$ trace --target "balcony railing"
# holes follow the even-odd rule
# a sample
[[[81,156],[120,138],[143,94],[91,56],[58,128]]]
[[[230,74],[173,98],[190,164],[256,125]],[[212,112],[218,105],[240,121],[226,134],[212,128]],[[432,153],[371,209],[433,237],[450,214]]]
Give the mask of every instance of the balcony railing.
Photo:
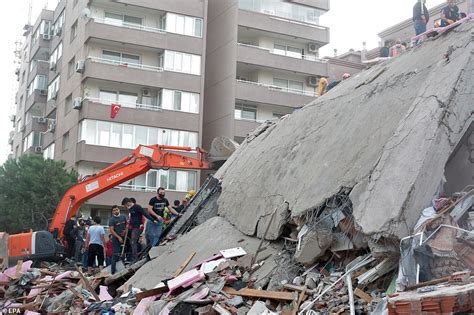
[[[273,85],[265,84],[263,83],[250,81],[237,79],[237,83],[238,82],[259,86],[264,87],[270,90],[279,91],[289,93],[304,95],[313,97],[317,97],[317,93],[316,92],[300,90],[298,89],[287,88]]]
[[[165,70],[161,67],[153,66],[149,65],[145,65],[137,63],[128,63],[121,61],[113,60],[105,58],[95,57],[89,56],[86,58],[92,62],[93,62],[118,66],[128,68],[138,69],[142,70],[158,72],[162,72]]]
[[[102,18],[95,17],[93,18],[94,22],[104,24],[120,27],[139,30],[150,32],[159,33],[166,33],[165,29],[156,28],[142,25],[130,23],[122,21],[114,21]]]
[[[113,101],[101,99],[99,98],[88,97],[83,99],[91,102],[103,104],[105,105],[118,104],[124,107],[140,109],[146,110],[161,111],[163,110],[160,106],[156,105],[145,104],[128,102],[117,101]]]
[[[273,49],[263,47],[259,46],[246,44],[242,43],[238,43],[239,46],[247,47],[252,48],[258,49],[269,52],[269,53],[282,56],[287,57],[298,59],[302,59],[315,62],[322,63],[327,63],[328,59],[322,59],[315,57],[317,56],[307,55],[297,54],[293,55],[289,54],[285,54],[281,53],[281,51]]]

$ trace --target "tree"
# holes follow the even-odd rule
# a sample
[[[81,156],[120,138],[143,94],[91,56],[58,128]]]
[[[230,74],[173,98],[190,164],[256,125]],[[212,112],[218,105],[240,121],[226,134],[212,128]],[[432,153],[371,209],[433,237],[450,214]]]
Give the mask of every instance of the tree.
[[[7,161],[0,168],[0,231],[4,231],[11,234],[31,230],[43,230],[47,229],[53,214],[60,199],[64,194],[68,188],[77,182],[78,175],[75,170],[65,170],[65,161],[55,161],[50,159],[44,160],[41,156],[33,155],[23,155],[17,160],[12,159]]]

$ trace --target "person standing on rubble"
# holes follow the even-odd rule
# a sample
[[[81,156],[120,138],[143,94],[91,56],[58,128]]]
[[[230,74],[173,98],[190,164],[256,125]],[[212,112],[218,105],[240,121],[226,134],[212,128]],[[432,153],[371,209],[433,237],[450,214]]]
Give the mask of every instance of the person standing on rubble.
[[[79,224],[79,225],[75,227],[73,231],[73,235],[75,239],[75,261],[78,262],[82,262],[83,251],[82,250],[84,246],[86,237],[85,219],[81,218],[78,220]]]
[[[86,242],[85,246],[88,250],[88,260],[87,265],[89,274],[92,274],[93,270],[93,264],[97,258],[99,269],[101,272],[104,266],[105,252],[106,245],[105,232],[104,228],[100,224],[102,219],[98,216],[93,217],[94,225],[90,227],[87,233]]]
[[[405,48],[402,44],[400,39],[397,39],[395,43],[390,49],[390,57],[396,57],[403,53],[406,49]]]
[[[426,32],[426,26],[429,20],[429,12],[425,4],[426,4],[426,0],[417,0],[417,3],[414,5],[413,10],[413,18],[415,30],[415,34],[418,35],[422,34],[422,33]]]
[[[112,245],[111,273],[114,274],[116,270],[116,262],[119,260],[121,252],[121,245],[125,246],[125,239],[127,220],[126,216],[120,214],[120,208],[115,204],[112,208],[112,215],[108,222],[109,228],[112,238],[111,237]]]
[[[441,14],[441,27],[444,27],[454,23],[455,22],[459,20],[459,9],[457,5],[455,4],[455,0],[447,0],[447,6],[442,9]]]
[[[157,217],[158,221],[157,223],[152,222],[148,222],[146,229],[149,242],[151,246],[158,246],[161,233],[163,229],[165,210],[167,207],[171,214],[178,216],[181,215],[171,207],[169,207],[169,202],[165,196],[165,190],[162,186],[157,189],[157,195],[149,200],[149,211],[150,215]]]
[[[144,215],[150,222],[157,224],[160,219],[156,216],[152,216],[139,205],[133,202],[131,198],[124,198],[122,201],[122,205],[128,209],[130,222],[129,223],[129,232],[131,235],[132,260],[132,262],[136,261],[138,255],[137,242],[141,232],[140,226],[141,227]]]

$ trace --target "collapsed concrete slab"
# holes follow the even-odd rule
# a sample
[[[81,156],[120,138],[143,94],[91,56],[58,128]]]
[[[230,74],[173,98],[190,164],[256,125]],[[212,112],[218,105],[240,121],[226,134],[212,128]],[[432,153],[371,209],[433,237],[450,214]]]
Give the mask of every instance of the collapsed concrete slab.
[[[279,237],[290,212],[293,217],[301,216],[315,209],[344,187],[349,187],[356,227],[366,235],[398,237],[408,234],[423,208],[428,205],[437,191],[444,172],[445,165],[467,126],[472,120],[474,84],[474,68],[472,34],[474,22],[468,22],[432,41],[428,41],[397,58],[382,63],[343,82],[327,94],[275,124],[268,123],[246,140],[215,176],[222,180],[222,192],[218,201],[218,212],[247,235],[263,235],[267,224],[260,224],[275,208],[279,208],[266,238],[271,240]],[[474,167],[470,161],[470,171]]]
[[[137,271],[134,276],[127,281],[122,288],[126,288],[129,284],[135,287],[146,289],[150,289],[154,287],[161,281],[169,278],[189,256],[193,251],[197,252],[188,265],[187,270],[197,263],[216,254],[221,250],[237,247],[241,247],[249,254],[255,254],[261,240],[257,238],[246,236],[234,227],[225,219],[221,217],[214,217],[195,228],[188,233],[181,236],[173,242],[163,246],[153,248],[150,252],[150,257],[154,258]],[[264,265],[253,274],[258,280],[265,276],[269,275],[275,266],[274,260],[270,258],[265,261]],[[259,251],[258,260],[276,254],[280,250],[280,246],[276,244],[265,244],[262,251]]]

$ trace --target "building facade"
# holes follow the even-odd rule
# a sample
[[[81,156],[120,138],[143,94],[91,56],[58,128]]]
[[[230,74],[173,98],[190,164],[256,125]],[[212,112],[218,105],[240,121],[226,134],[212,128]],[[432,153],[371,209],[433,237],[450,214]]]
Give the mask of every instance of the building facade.
[[[320,77],[328,74],[327,61],[319,58],[318,49],[329,42],[329,28],[319,25],[319,17],[329,10],[329,0],[298,0],[290,1],[268,0],[209,0],[209,7],[207,24],[206,71],[204,119],[203,124],[203,147],[208,147],[215,136],[222,135],[240,141],[263,121],[280,117],[312,101],[316,97],[317,85]]]
[[[115,1],[97,0],[61,0],[54,11],[43,10],[35,25],[30,26],[25,38],[24,55],[18,73],[20,85],[17,96],[17,111],[14,118],[16,131],[10,136],[14,158],[26,153],[41,154],[46,158],[66,161],[68,167],[75,168],[81,176],[91,175],[126,156],[140,144],[159,144],[196,147],[202,143],[203,104],[206,39],[207,0],[162,0],[158,1],[140,0]],[[110,205],[121,203],[122,197],[135,197],[138,203],[146,206],[160,185],[168,190],[167,196],[170,201],[182,198],[186,192],[197,187],[200,180],[200,172],[174,169],[170,170],[153,170],[87,201],[84,215],[99,215],[106,219],[110,214]],[[111,118],[111,104],[119,104],[121,108],[115,118]]]
[[[81,176],[91,175],[126,156],[140,144],[160,144],[209,148],[213,137],[222,135],[240,141],[264,120],[281,117],[315,99],[319,77],[328,75],[328,61],[319,58],[319,48],[329,42],[329,28],[319,25],[319,17],[329,10],[329,0],[126,0],[61,0],[53,11],[43,10],[34,25],[26,28],[21,64],[17,71],[19,86],[16,100],[15,129],[10,136],[13,158],[26,154],[40,154],[47,158],[66,161],[68,167],[76,169]],[[120,203],[123,197],[133,197],[146,206],[158,187],[166,187],[169,201],[182,198],[187,191],[197,188],[201,180],[201,172],[172,169],[151,171],[89,200],[85,206],[83,215],[109,217],[111,205]],[[111,108],[116,103],[122,107],[112,119]]]

